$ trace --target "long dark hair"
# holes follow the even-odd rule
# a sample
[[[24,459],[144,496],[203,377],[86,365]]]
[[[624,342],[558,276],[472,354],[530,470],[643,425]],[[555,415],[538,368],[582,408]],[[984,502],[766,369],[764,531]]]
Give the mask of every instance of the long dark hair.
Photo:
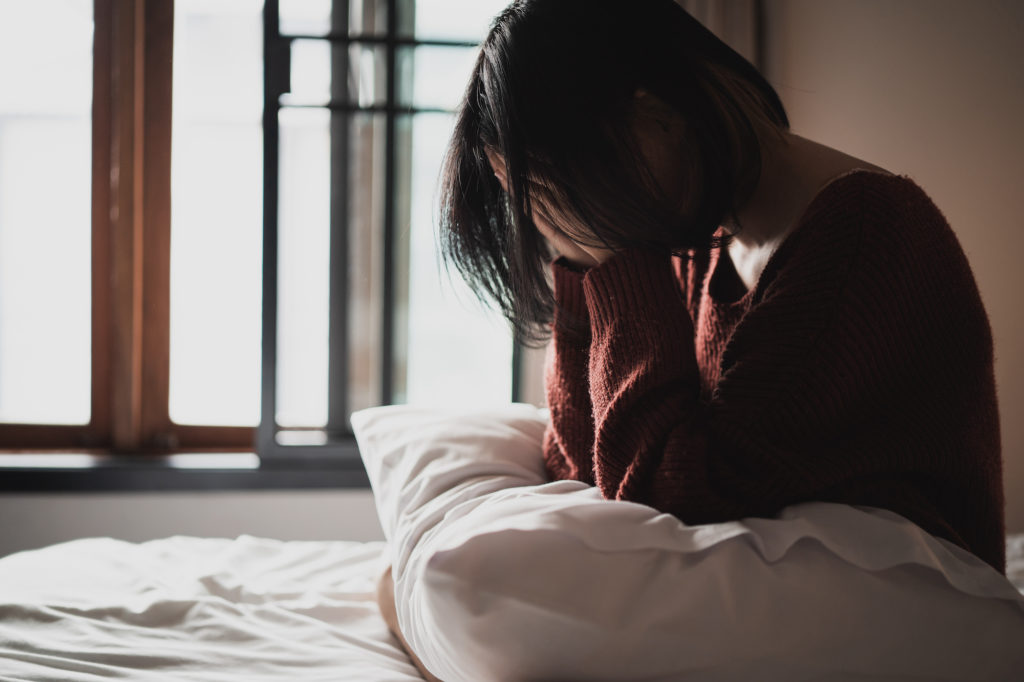
[[[678,253],[722,244],[713,235],[724,219],[734,215],[756,186],[760,173],[763,130],[788,130],[788,120],[776,92],[749,62],[717,38],[672,0],[516,0],[495,19],[484,42],[462,102],[442,172],[440,213],[441,245],[446,264],[454,265],[481,299],[495,305],[509,319],[521,340],[537,342],[547,337],[554,310],[549,274],[551,254],[533,223],[529,179],[553,189],[560,212],[571,216],[607,247],[656,249]],[[696,198],[682,215],[656,188],[630,128],[638,89],[646,91],[670,107],[685,125],[686,186],[678,190]],[[503,191],[484,152],[490,147],[505,158],[510,192]]]

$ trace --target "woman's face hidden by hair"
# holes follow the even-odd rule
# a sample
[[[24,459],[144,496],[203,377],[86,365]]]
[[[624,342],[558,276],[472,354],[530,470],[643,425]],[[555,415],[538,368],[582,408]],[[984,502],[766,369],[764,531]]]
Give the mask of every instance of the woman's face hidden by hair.
[[[660,98],[642,89],[638,89],[634,96],[634,109],[629,122],[629,129],[623,133],[632,136],[649,177],[655,184],[652,190],[674,210],[683,215],[692,209],[696,198],[694,191],[692,165],[687,162],[687,146],[685,136],[685,123],[680,115]]]
[[[696,197],[686,191],[688,174],[685,159],[685,125],[680,116],[660,98],[642,89],[637,89],[634,95],[633,110],[626,120],[626,127],[617,133],[623,140],[630,139],[635,146],[645,171],[639,182],[648,182],[650,193],[681,215],[691,208]],[[545,214],[553,226],[566,235],[579,235],[580,222],[563,213],[559,215],[556,207],[548,206]],[[485,152],[490,166],[504,191],[508,191],[508,173],[505,158],[497,149],[487,146]],[[550,196],[538,191],[547,184],[544,179],[535,177],[530,184],[531,192],[530,202],[534,210]]]
[[[755,69],[670,0],[518,0],[497,17],[485,41],[459,113],[443,171],[440,224],[443,252],[482,298],[496,304],[525,338],[537,338],[553,311],[548,272],[549,253],[531,218],[532,190],[540,189],[551,206],[566,217],[565,233],[584,232],[598,244],[620,248],[634,247],[676,251],[716,245],[715,231],[756,183],[761,164],[760,131],[789,125],[776,94]],[[496,178],[486,150],[499,152],[504,159],[505,183]]]

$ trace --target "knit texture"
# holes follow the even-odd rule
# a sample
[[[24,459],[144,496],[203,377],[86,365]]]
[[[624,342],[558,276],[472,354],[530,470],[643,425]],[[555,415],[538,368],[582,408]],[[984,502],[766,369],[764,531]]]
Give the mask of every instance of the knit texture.
[[[553,265],[556,314],[546,368],[546,389],[552,419],[544,440],[546,467],[552,479],[572,478],[597,485],[605,498],[642,502],[693,524],[775,515],[784,506],[811,500],[881,507],[904,516],[932,534],[954,542],[1005,573],[1002,468],[990,325],[965,254],[943,215],[920,187],[908,178],[855,171],[832,182],[816,196],[793,231],[771,257],[754,288],[746,292],[727,254],[718,250],[691,252],[688,258],[628,249],[582,274],[557,261]]]

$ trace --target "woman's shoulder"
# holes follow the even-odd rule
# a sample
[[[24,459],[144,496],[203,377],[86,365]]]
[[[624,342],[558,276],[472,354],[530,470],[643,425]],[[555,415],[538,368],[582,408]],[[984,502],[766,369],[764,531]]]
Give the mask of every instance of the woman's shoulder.
[[[974,278],[959,240],[940,209],[920,185],[911,177],[873,168],[856,168],[836,176],[824,185],[806,208],[797,225],[769,258],[755,287],[745,299],[754,306],[777,293],[814,289],[822,293],[839,291],[858,282],[881,289],[897,285],[897,280],[915,273],[922,278],[948,273],[946,281],[951,286],[974,285]],[[720,254],[703,250],[690,253],[688,258],[677,264],[677,276],[687,286],[691,308],[700,294],[702,283],[714,268]],[[901,285],[914,287],[925,282],[904,281]]]
[[[774,300],[787,305],[813,305],[834,309],[858,301],[870,307],[882,299],[902,300],[911,306],[948,306],[961,312],[982,310],[981,301],[974,275],[959,240],[940,209],[920,185],[907,175],[857,171],[848,173],[828,184],[809,206],[799,226],[771,257],[751,301],[754,306]]]
[[[765,329],[783,324],[799,330],[806,343],[793,345],[804,352],[827,347],[846,348],[847,339],[858,338],[868,329],[887,330],[885,338],[875,337],[885,348],[897,343],[897,330],[906,348],[935,343],[938,338],[958,338],[958,352],[978,351],[973,355],[986,363],[991,357],[991,331],[975,278],[959,241],[940,210],[920,185],[907,176],[860,172],[845,175],[826,187],[810,206],[799,229],[793,232],[769,261],[744,322],[761,338]]]
[[[871,261],[881,268],[905,259],[917,261],[959,259],[965,259],[959,240],[945,216],[925,190],[911,176],[861,169],[855,169],[834,179],[819,192],[805,213],[800,225],[791,236],[791,253],[787,259],[848,262],[852,259],[866,265]]]
[[[895,301],[903,312],[914,310],[923,315],[950,316],[975,329],[987,328],[988,323],[974,273],[959,239],[943,213],[925,190],[910,176],[869,172],[854,172],[839,179],[824,189],[807,215],[802,230],[803,243],[795,239],[791,257],[779,265],[779,280],[795,286],[807,286],[809,272],[821,278],[816,285],[834,290],[836,305],[862,305],[875,310]]]
[[[817,230],[838,229],[857,229],[873,239],[891,239],[895,242],[918,238],[930,232],[951,232],[950,225],[941,211],[924,189],[910,176],[864,169],[854,169],[832,180],[819,193],[805,214],[802,227],[808,234]]]

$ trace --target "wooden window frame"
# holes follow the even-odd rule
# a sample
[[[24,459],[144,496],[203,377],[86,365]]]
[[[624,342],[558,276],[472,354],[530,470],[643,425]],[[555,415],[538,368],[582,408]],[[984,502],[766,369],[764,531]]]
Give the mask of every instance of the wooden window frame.
[[[0,448],[9,451],[89,451],[139,455],[194,451],[253,451],[256,428],[182,425],[171,421],[168,408],[169,374],[171,154],[171,106],[174,0],[94,0],[93,94],[92,117],[92,351],[90,423],[82,426],[0,423]]]
[[[197,452],[259,452],[262,466],[282,467],[359,463],[344,401],[347,355],[342,342],[333,350],[331,442],[325,445],[301,446],[278,444],[274,410],[276,317],[267,317],[267,302],[276,302],[276,260],[264,264],[263,403],[260,427],[176,425],[169,416],[172,75],[175,0],[93,0],[94,16],[92,135],[92,337],[90,419],[87,425],[0,424],[0,451],[29,453],[71,451],[126,456]],[[374,110],[387,116],[387,180],[385,211],[385,310],[393,310],[396,284],[404,272],[395,253],[396,116],[430,111],[398,106],[396,52],[401,47],[430,44],[469,47],[476,43],[398,38],[398,0],[381,0],[390,22],[385,36],[352,35],[335,27],[329,36],[305,36],[335,44],[335,58],[343,54],[349,43],[379,43],[387,49],[388,96],[386,105],[365,107],[338,101],[328,107],[339,111]],[[391,363],[397,342],[394,321],[386,312],[383,331],[382,404],[391,403],[394,380]],[[277,24],[277,0],[267,0],[273,22],[264,25],[265,49],[279,48],[275,66],[286,65],[290,41],[304,36],[279,36]],[[264,127],[265,183],[276,176],[276,126],[269,138]],[[512,400],[522,394],[523,347],[514,343]],[[276,216],[277,184],[264,187],[265,215]],[[269,231],[264,225],[264,257],[276,254],[276,217]],[[332,316],[332,336],[340,338],[346,333],[336,310]],[[273,94],[264,104],[275,116],[280,103]],[[332,264],[332,294],[343,277]],[[265,85],[275,82],[272,73],[265,72]],[[265,94],[277,92],[267,85]]]

